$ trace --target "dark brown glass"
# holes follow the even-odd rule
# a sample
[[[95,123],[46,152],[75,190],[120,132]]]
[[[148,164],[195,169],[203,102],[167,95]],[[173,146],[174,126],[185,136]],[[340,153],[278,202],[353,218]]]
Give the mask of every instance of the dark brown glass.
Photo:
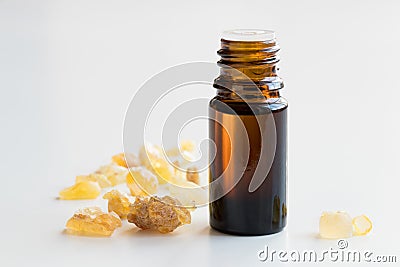
[[[240,235],[262,235],[275,233],[280,231],[286,226],[287,210],[286,194],[287,172],[286,167],[287,149],[287,101],[280,96],[279,90],[283,87],[283,83],[276,73],[276,65],[279,61],[277,54],[279,47],[274,40],[258,42],[250,42],[221,40],[221,49],[217,52],[221,57],[219,64],[221,68],[221,74],[215,81],[214,86],[217,90],[217,96],[210,101],[209,112],[210,117],[209,136],[216,146],[216,155],[210,166],[210,183],[222,175],[223,182],[229,184],[240,175],[240,181],[224,196],[210,203],[210,224],[212,228],[225,233]],[[271,168],[261,175],[265,176],[265,180],[255,192],[249,192],[249,184],[254,175],[257,164],[263,164],[267,161],[260,157],[260,149],[271,145],[273,131],[276,131],[276,143],[275,154]],[[241,159],[245,149],[243,138],[248,138],[250,149],[249,159],[247,163]],[[233,169],[245,168],[243,175],[231,170],[224,174],[229,160],[238,167]],[[263,120],[272,115],[275,121],[275,128],[263,126]],[[235,131],[238,122],[238,117],[245,127],[247,136]],[[252,80],[252,85],[234,72],[231,68],[238,70]],[[232,130],[235,134],[228,136],[226,128]],[[215,191],[210,189],[210,197],[214,198]],[[245,95],[246,99],[239,97],[238,92],[241,96]],[[255,83],[257,92],[253,92]],[[216,123],[214,119],[224,124]]]

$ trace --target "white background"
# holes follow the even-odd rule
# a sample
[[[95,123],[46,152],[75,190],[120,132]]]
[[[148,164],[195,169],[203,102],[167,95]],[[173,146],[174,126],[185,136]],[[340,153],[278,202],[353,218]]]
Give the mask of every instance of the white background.
[[[0,256],[0,266],[138,266],[162,265],[179,266],[241,266],[266,265],[257,260],[257,252],[267,245],[272,249],[321,249],[336,248],[336,241],[316,239],[319,216],[323,210],[347,210],[351,215],[366,214],[375,222],[371,235],[349,239],[349,249],[371,250],[378,254],[397,255],[399,261],[399,192],[400,133],[398,104],[400,93],[399,65],[400,53],[400,3],[395,1],[195,1],[0,1],[0,111],[1,127]],[[281,49],[281,74],[287,85],[282,93],[290,103],[289,172],[289,221],[285,232],[276,235],[260,237],[237,237],[221,235],[209,229],[206,207],[195,212],[192,225],[184,226],[169,236],[137,231],[133,226],[126,225],[108,239],[79,237],[63,234],[65,222],[77,208],[92,205],[94,201],[78,201],[66,202],[56,200],[59,190],[73,183],[75,175],[88,172],[109,161],[110,156],[122,150],[122,129],[124,114],[133,95],[143,82],[159,71],[176,64],[193,61],[217,61],[220,31],[233,28],[263,28],[276,30]],[[100,198],[98,204],[106,206]]]

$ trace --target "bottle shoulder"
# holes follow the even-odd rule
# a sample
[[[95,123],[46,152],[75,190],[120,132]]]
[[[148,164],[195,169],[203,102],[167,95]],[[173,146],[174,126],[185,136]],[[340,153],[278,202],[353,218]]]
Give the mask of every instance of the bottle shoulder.
[[[217,96],[210,100],[209,104],[210,108],[214,109],[221,112],[232,114],[245,115],[262,114],[270,112],[276,112],[288,108],[288,101],[283,97],[256,99],[243,100],[241,99],[229,99]]]

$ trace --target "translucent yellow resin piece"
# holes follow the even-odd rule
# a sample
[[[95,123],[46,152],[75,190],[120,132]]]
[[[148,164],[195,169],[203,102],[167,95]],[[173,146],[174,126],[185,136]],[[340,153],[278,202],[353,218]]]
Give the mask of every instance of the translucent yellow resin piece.
[[[200,183],[200,177],[198,171],[196,167],[191,167],[187,169],[186,178],[189,181],[199,185]]]
[[[139,159],[142,165],[146,167],[146,168],[154,173],[157,177],[160,184],[164,184],[173,180],[174,176],[174,169],[172,165],[167,160],[164,156],[162,148],[158,146],[152,144],[148,144],[142,147],[139,152]]]
[[[99,207],[87,207],[89,208],[80,209],[67,221],[66,226],[68,233],[71,233],[79,235],[98,236],[110,236],[114,231],[114,230],[122,225],[121,221],[117,214],[113,212],[107,213],[103,212]]]
[[[112,158],[112,162],[113,162],[118,165],[127,168],[136,167],[140,166],[140,162],[137,156],[131,153],[119,153],[121,154],[114,155]]]
[[[108,200],[108,211],[111,212],[115,212],[121,219],[125,219],[126,218],[129,211],[130,201],[127,195],[117,190],[113,190],[111,191],[106,193],[103,197],[103,198]]]
[[[110,164],[102,166],[94,173],[98,174],[102,174],[105,175],[112,185],[113,186],[123,183],[125,183],[127,174],[128,174],[128,169],[124,167],[117,165],[113,163],[114,164]]]
[[[320,218],[319,227],[319,233],[322,238],[332,239],[345,238],[351,237],[353,232],[352,220],[349,214],[341,211],[335,212],[323,212]]]
[[[372,227],[372,223],[370,219],[366,216],[365,215],[361,215],[354,218],[353,217],[352,223],[354,232],[353,234],[358,236],[367,234],[371,231]]]
[[[130,190],[132,196],[139,196],[152,195],[156,193],[158,188],[158,180],[156,176],[151,172],[145,168],[141,167],[130,168],[130,173],[128,174],[126,179],[127,185]]]
[[[181,155],[182,153],[185,158],[185,154],[187,154],[187,152],[193,152],[196,146],[195,142],[191,140],[182,140],[178,148],[173,148],[168,150],[166,153],[168,157],[177,157]]]
[[[101,186],[99,187],[104,188],[112,186],[111,182],[110,182],[104,174],[98,174],[95,173],[87,175],[82,175],[76,176],[75,183],[76,183],[87,181],[96,182]]]
[[[101,192],[101,188],[97,182],[86,181],[82,181],[84,182],[79,182],[72,186],[60,191],[59,195],[60,199],[67,200],[89,199],[94,199],[98,197]]]

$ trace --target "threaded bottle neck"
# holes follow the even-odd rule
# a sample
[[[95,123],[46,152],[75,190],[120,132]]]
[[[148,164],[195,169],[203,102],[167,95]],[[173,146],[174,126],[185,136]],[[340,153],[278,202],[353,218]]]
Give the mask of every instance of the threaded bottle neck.
[[[221,58],[218,62],[220,69],[220,76],[214,82],[214,87],[221,90],[235,91],[235,87],[246,91],[246,86],[254,88],[254,84],[267,96],[272,97],[279,94],[278,90],[283,88],[283,81],[277,74],[277,65],[280,59],[277,54],[280,49],[275,40],[273,32],[267,31],[262,32],[272,33],[273,35],[268,37],[263,36],[259,38],[253,34],[248,42],[245,35],[250,32],[247,30],[236,30],[233,35],[231,34],[226,38],[221,39],[221,49],[217,52]],[[235,39],[235,34],[240,37]]]

